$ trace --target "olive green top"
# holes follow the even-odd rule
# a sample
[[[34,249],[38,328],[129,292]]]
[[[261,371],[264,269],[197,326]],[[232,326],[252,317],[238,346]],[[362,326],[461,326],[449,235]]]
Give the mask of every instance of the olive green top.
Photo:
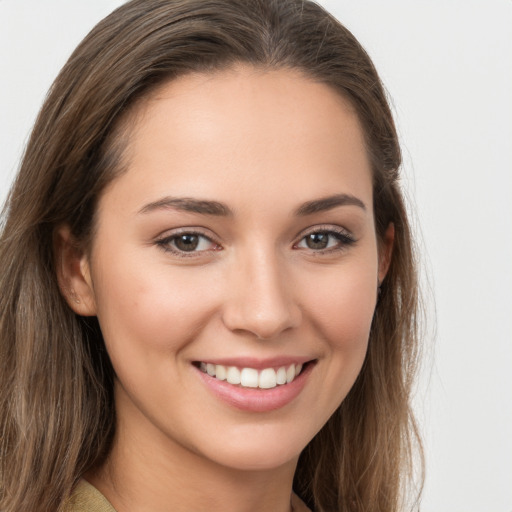
[[[112,505],[108,501],[97,489],[85,480],[83,478],[78,484],[65,508],[65,512],[116,512]]]
[[[112,505],[108,501],[97,489],[86,481],[82,479],[77,486],[65,508],[65,512],[116,512]],[[297,495],[292,494],[291,504],[294,512],[311,512]]]

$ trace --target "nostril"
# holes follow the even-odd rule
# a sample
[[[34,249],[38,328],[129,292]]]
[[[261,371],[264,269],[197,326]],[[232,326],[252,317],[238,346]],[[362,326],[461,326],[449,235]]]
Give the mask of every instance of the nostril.
[[[266,306],[264,311],[257,305],[252,305],[246,301],[240,301],[227,308],[223,315],[223,324],[230,330],[234,332],[249,332],[257,338],[261,340],[270,340],[278,336],[288,330],[296,328],[300,325],[302,319],[302,315],[299,309],[295,305],[272,307]]]

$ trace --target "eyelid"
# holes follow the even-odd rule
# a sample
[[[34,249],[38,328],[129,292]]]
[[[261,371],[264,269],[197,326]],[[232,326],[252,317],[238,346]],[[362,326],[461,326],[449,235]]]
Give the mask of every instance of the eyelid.
[[[348,229],[338,225],[332,224],[319,224],[317,225],[311,226],[303,230],[297,235],[296,239],[300,241],[301,239],[309,234],[320,232],[333,232],[338,234],[343,235],[354,240],[355,242],[355,238],[352,232]]]
[[[180,227],[167,229],[163,231],[155,237],[155,240],[160,240],[170,238],[174,236],[178,236],[181,234],[195,234],[204,236],[210,239],[216,238],[215,236],[209,229],[199,226],[186,226]]]

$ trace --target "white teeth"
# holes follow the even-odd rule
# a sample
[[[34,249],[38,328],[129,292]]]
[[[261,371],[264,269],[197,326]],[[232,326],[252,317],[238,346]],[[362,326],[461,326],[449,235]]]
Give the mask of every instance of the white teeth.
[[[268,389],[276,387],[277,383],[276,373],[274,369],[270,368],[261,371],[259,375],[258,383],[258,387],[264,389]]]
[[[280,385],[286,384],[287,380],[286,369],[285,367],[280,367],[277,372],[276,375],[276,382],[279,386]]]
[[[233,367],[229,367],[227,370],[226,375],[226,379],[228,383],[236,385],[241,383],[241,377],[240,370],[237,369],[239,368]]]
[[[286,382],[288,383],[292,382],[295,377],[295,364],[294,366],[293,364],[289,366],[286,371]]]
[[[226,380],[226,368],[222,365],[216,365],[216,371],[215,375],[217,379],[222,380]]]
[[[254,388],[258,387],[258,371],[254,369],[250,368],[243,368],[241,372],[241,385],[245,387],[249,387]]]
[[[244,368],[240,369],[233,366],[227,367],[223,365],[201,362],[199,366],[202,371],[207,374],[220,380],[225,380],[231,384],[251,388],[269,389],[292,382],[301,371],[303,367],[301,363],[296,364],[292,364],[287,367],[280,367],[276,370],[273,368],[267,368],[260,371],[252,368]]]

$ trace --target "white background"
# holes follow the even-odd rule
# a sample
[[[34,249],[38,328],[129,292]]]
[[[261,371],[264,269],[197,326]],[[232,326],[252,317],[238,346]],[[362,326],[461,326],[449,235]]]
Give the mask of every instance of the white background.
[[[422,247],[424,275],[428,278],[431,298],[428,306],[431,337],[426,340],[428,360],[422,375],[416,406],[424,434],[427,454],[427,479],[422,509],[426,512],[512,512],[512,67],[512,0],[326,0],[322,2],[357,36],[373,58],[392,98],[405,155],[404,179]],[[119,0],[0,0],[0,201],[4,200],[33,120],[51,82],[74,47],[97,21],[120,4]],[[434,308],[438,319],[434,325]]]

